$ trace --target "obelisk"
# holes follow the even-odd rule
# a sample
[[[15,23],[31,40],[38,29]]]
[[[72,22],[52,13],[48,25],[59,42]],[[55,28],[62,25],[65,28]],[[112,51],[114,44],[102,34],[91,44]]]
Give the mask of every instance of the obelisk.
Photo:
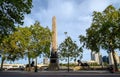
[[[56,22],[56,18],[57,17],[53,16],[52,21],[52,50],[54,53],[57,52],[57,33]]]
[[[51,52],[50,61],[49,70],[58,70],[59,68],[58,61],[57,48],[57,29],[56,22],[56,18],[57,17],[53,16],[52,21],[52,48]]]

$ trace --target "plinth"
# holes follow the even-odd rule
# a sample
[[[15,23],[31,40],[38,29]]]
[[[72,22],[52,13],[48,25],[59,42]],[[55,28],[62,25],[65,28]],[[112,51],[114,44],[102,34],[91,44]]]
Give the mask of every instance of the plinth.
[[[56,52],[54,53],[53,51],[51,54],[50,61],[49,70],[54,71],[60,70],[59,69],[59,61],[58,56]]]

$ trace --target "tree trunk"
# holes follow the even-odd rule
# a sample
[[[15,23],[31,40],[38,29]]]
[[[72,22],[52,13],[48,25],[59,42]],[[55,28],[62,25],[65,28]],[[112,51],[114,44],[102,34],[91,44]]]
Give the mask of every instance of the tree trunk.
[[[28,71],[32,70],[31,69],[31,63],[29,55],[29,51],[28,54],[28,67],[29,65],[28,69],[29,67]]]
[[[118,71],[117,63],[115,55],[115,51],[113,50],[112,49],[112,53],[114,64],[115,71]]]
[[[69,53],[68,55],[68,73],[69,71]]]
[[[110,52],[112,52],[112,55],[114,63],[113,69],[115,69],[115,71],[118,71],[117,63],[115,54],[114,47],[112,45],[114,44],[109,43],[110,48]]]
[[[3,71],[3,64],[5,60],[5,58],[6,57],[2,56],[1,68],[1,71]]]

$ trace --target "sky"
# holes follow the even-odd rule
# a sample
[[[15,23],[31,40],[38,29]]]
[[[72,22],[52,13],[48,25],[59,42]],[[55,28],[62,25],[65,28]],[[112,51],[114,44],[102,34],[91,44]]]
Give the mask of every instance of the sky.
[[[91,26],[92,18],[93,11],[97,11],[102,12],[107,6],[112,5],[119,9],[120,5],[120,0],[33,0],[33,7],[31,11],[31,14],[27,15],[25,15],[24,24],[24,26],[29,26],[34,24],[36,20],[40,22],[41,25],[45,27],[48,26],[51,30],[52,28],[52,17],[55,16],[56,16],[57,26],[58,41],[58,45],[59,44],[64,40],[66,36],[65,36],[64,32],[67,32],[69,37],[70,35],[74,41],[76,41],[79,46],[81,45],[79,41],[79,40],[78,36],[82,34],[83,35],[87,34],[86,33],[86,29],[90,27]],[[84,49],[83,58],[82,60],[86,61],[90,60],[90,50]],[[103,52],[102,53],[102,54],[107,55],[107,53]]]

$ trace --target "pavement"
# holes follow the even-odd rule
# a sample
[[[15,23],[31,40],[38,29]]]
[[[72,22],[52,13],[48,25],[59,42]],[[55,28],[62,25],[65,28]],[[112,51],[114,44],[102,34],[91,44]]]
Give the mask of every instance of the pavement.
[[[68,72],[67,70],[61,71],[40,71],[36,72],[32,71],[33,72],[24,71],[14,70],[16,71],[12,70],[14,71],[10,70],[6,70],[8,71],[2,71],[5,72],[10,72],[23,73],[40,73],[45,74],[48,73],[48,74],[52,73],[50,74],[55,73],[59,73],[57,74],[62,73],[92,73],[90,74],[99,73],[111,73],[107,70],[86,70],[74,71],[70,71]],[[120,72],[116,72],[114,73],[120,74]]]
[[[108,71],[99,70],[95,71],[94,70],[92,71],[86,71],[83,70],[79,71],[73,71],[75,72],[71,71],[67,72],[69,71],[42,71],[34,72],[20,71],[6,71],[0,72],[0,77],[120,77],[120,72],[112,73],[111,73]]]

